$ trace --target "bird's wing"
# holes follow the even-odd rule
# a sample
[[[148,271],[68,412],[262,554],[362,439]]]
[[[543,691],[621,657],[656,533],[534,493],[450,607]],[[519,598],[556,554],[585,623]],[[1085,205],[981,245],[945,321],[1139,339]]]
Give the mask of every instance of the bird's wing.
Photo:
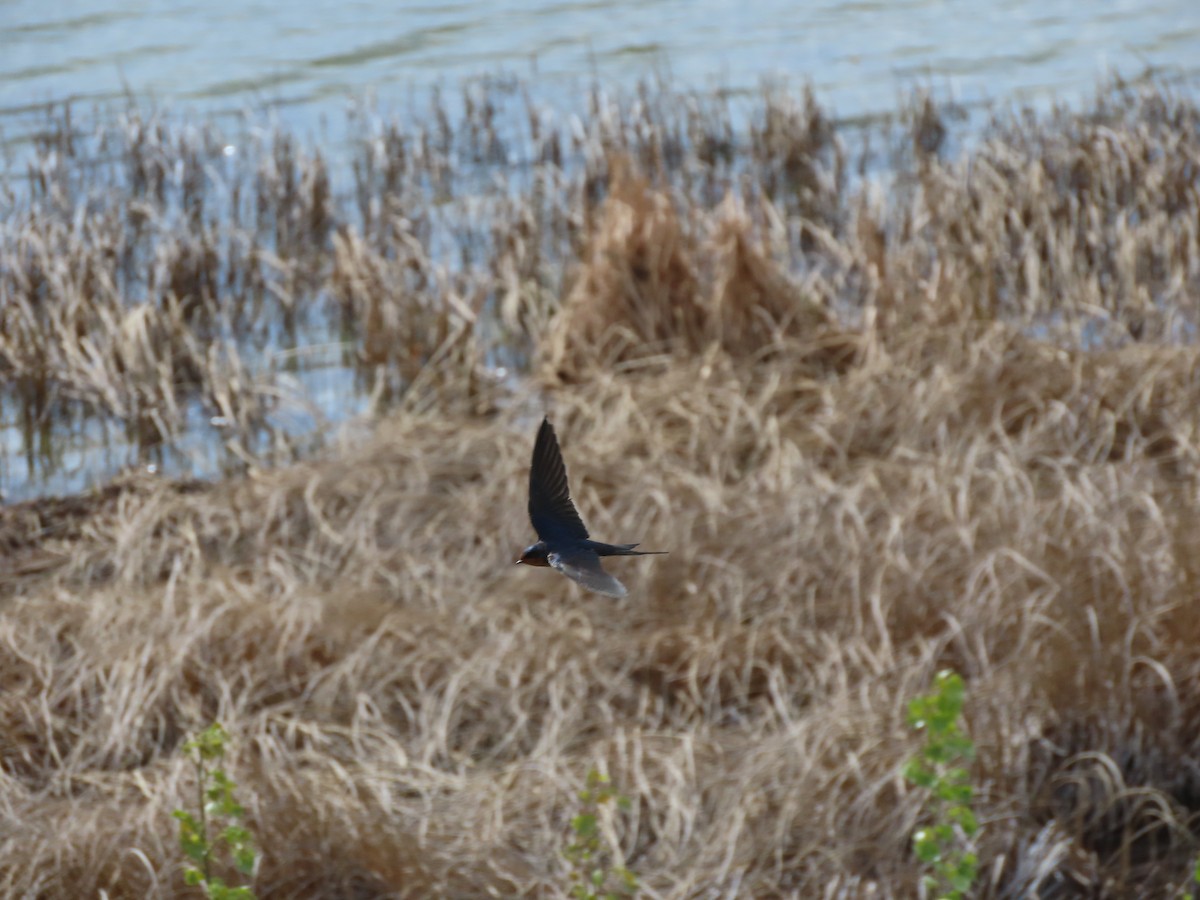
[[[589,534],[571,500],[565,468],[554,431],[548,419],[544,419],[538,432],[532,458],[528,509],[532,524],[540,539],[547,541],[562,540],[586,540]]]
[[[628,593],[622,583],[603,569],[598,555],[592,550],[585,548],[573,548],[569,550],[550,553],[547,558],[551,566],[588,589],[616,598],[622,598]]]

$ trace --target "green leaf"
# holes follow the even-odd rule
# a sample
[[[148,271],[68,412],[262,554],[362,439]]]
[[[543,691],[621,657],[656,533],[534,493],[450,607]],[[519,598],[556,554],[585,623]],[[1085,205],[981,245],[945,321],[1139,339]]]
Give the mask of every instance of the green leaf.
[[[196,753],[202,761],[209,762],[216,760],[223,756],[225,747],[229,740],[229,735],[219,723],[214,722],[194,739],[185,745],[185,750],[190,753]]]
[[[585,837],[594,835],[597,831],[595,814],[583,813],[572,818],[571,825],[576,834]]]
[[[924,863],[933,863],[941,857],[941,847],[935,836],[928,829],[920,829],[913,835],[914,851],[920,861]]]
[[[954,870],[950,874],[949,881],[956,890],[965,891],[971,888],[976,878],[977,872],[977,860],[974,854],[963,854]]]
[[[978,823],[974,811],[968,806],[960,806],[948,810],[947,815],[961,827],[964,833],[968,836],[972,836],[978,831]]]
[[[914,757],[903,766],[903,777],[909,782],[919,787],[931,787],[937,775],[918,758]]]
[[[961,805],[969,804],[973,796],[973,788],[968,784],[949,783],[943,778],[934,791],[935,795],[940,799],[950,804]]]
[[[234,854],[234,859],[235,865],[239,872],[248,875],[253,873],[257,857],[256,851],[249,847],[239,847]]]
[[[189,824],[180,826],[179,842],[181,850],[187,857],[195,862],[203,863],[210,849],[204,834],[198,829],[193,827]]]

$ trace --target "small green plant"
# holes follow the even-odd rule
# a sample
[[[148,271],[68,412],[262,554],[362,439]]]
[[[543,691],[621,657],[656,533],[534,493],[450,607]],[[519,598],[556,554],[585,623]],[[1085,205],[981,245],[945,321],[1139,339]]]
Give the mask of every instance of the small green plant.
[[[1198,856],[1194,864],[1192,874],[1192,887],[1200,885],[1200,856]],[[1189,889],[1184,892],[1182,896],[1182,900],[1196,900],[1196,895],[1194,890]]]
[[[977,875],[978,859],[972,848],[979,825],[972,807],[973,791],[964,765],[974,759],[975,747],[960,723],[965,693],[963,679],[954,671],[942,670],[935,678],[933,691],[909,702],[908,721],[912,728],[925,733],[925,742],[919,753],[905,763],[904,774],[907,781],[929,792],[933,824],[919,829],[914,835],[913,846],[918,859],[932,871],[923,878],[924,887],[942,900],[961,900],[971,888]]]
[[[600,824],[601,810],[610,803],[615,803],[619,809],[627,810],[631,807],[628,798],[620,795],[610,783],[609,778],[595,769],[588,771],[586,787],[578,794],[581,805],[579,811],[570,821],[574,838],[564,851],[564,855],[571,864],[571,897],[577,900],[619,900],[624,897],[636,897],[638,884],[637,875],[625,866],[611,863],[611,854],[603,848]]]
[[[223,879],[213,873],[215,858],[219,849],[225,847],[237,872],[246,876],[253,874],[257,855],[253,846],[253,835],[239,824],[245,812],[234,796],[235,784],[221,767],[230,736],[219,723],[214,723],[184,745],[184,752],[194,761],[197,777],[197,814],[179,808],[172,813],[179,822],[179,838],[181,849],[190,862],[184,869],[184,879],[188,885],[202,887],[206,896],[215,900],[255,900],[255,895],[248,886],[227,886]],[[220,830],[210,837],[210,828]]]

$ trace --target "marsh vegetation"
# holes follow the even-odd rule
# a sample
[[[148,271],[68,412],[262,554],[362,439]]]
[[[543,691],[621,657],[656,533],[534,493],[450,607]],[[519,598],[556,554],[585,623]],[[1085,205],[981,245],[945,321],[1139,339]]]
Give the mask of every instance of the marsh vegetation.
[[[605,831],[606,859],[636,872],[643,897],[914,897],[922,870],[910,847],[927,811],[900,771],[918,747],[905,708],[946,667],[965,680],[981,897],[1168,896],[1190,878],[1200,800],[1200,552],[1200,383],[1195,332],[1200,302],[1200,107],[1186,90],[1153,83],[1105,86],[1087,108],[1000,115],[952,153],[942,109],[918,96],[869,147],[803,92],[769,89],[735,113],[726,99],[650,87],[627,99],[593,96],[586,115],[558,117],[527,102],[519,86],[496,84],[406,125],[365,116],[342,166],[285,133],[264,131],[246,143],[143,111],[89,130],[60,115],[24,171],[9,173],[0,228],[0,356],[5,408],[37,435],[63,421],[102,420],[139,448],[168,452],[198,426],[218,431],[222,477],[175,478],[135,471],[78,495],[13,503],[0,511],[0,887],[6,897],[164,897],[185,894],[173,814],[196,790],[184,742],[216,719],[230,732],[225,761],[261,851],[253,887],[259,897],[563,896],[569,883],[561,851],[587,773],[604,771],[630,801]],[[524,505],[532,430],[544,409],[554,418],[583,516],[597,532],[673,551],[621,567],[631,598],[617,604],[511,562],[530,535]],[[314,344],[335,355],[376,418],[338,436],[301,388]],[[310,409],[305,429],[279,420],[291,407]]]

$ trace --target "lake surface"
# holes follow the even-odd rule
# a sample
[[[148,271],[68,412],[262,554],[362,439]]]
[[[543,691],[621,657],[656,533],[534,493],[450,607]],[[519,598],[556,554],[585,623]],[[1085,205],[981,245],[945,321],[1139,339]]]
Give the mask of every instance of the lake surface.
[[[1200,73],[1200,4],[1193,0],[1076,3],[1063,0],[1001,0],[951,3],[934,0],[836,0],[832,2],[673,0],[458,3],[353,2],[349,3],[139,0],[0,0],[0,126],[11,141],[35,105],[65,98],[112,101],[129,93],[177,108],[232,112],[268,105],[277,107],[284,122],[304,133],[370,91],[392,108],[403,105],[408,92],[502,70],[530,79],[549,102],[572,99],[592,79],[622,85],[667,70],[675,83],[697,87],[754,88],[764,77],[781,75],[812,81],[821,102],[841,117],[887,111],[905,88],[925,84],[966,104],[1011,98],[1036,104],[1083,95],[1111,68],[1128,75],[1153,65],[1187,77]]]
[[[992,102],[1045,108],[1055,101],[1079,102],[1111,71],[1131,76],[1151,67],[1168,79],[1194,84],[1200,75],[1200,1],[1077,3],[1055,0],[978,3],[899,0],[884,2],[586,2],[426,3],[202,2],[66,0],[0,0],[0,170],[20,181],[31,136],[46,126],[45,104],[70,100],[78,110],[159,106],[186,117],[257,122],[264,116],[304,140],[324,141],[335,187],[347,181],[334,143],[350,109],[367,102],[387,116],[427,109],[431,89],[443,87],[451,105],[464,81],[499,73],[518,76],[537,103],[561,110],[580,109],[591,85],[632,89],[639,80],[665,75],[673,88],[749,93],[771,78],[812,85],[822,106],[843,120],[889,113],[912,87],[923,87],[972,109]],[[198,406],[187,413],[195,426],[165,462],[95,420],[61,423],[36,435],[21,426],[0,388],[0,496],[10,499],[80,490],[132,464],[203,477],[219,472],[223,452],[218,418]],[[296,393],[335,422],[366,411],[369,404],[353,374],[335,360],[296,371]]]

